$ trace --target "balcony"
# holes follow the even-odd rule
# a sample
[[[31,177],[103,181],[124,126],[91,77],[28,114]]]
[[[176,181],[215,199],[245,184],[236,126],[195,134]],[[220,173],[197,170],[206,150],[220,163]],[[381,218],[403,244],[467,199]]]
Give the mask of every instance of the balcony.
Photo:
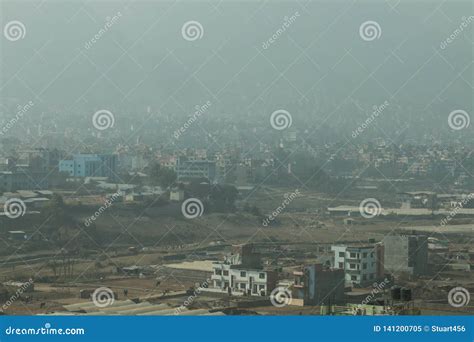
[[[213,274],[211,276],[211,280],[218,280],[222,281],[226,280],[228,281],[229,276],[226,276]]]

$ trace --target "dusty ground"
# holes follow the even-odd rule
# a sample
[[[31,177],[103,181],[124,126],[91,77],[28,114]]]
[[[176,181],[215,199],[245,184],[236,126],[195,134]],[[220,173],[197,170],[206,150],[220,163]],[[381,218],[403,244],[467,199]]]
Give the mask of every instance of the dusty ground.
[[[418,230],[451,242],[450,248],[471,248],[474,235],[474,224],[453,225],[440,228],[438,220],[422,220],[401,222],[375,220],[353,226],[344,225],[341,218],[328,217],[323,211],[329,205],[355,205],[359,201],[355,198],[347,198],[336,203],[327,195],[301,190],[302,197],[294,199],[290,204],[277,218],[272,226],[263,226],[260,220],[280,206],[286,195],[297,189],[265,189],[250,196],[247,200],[249,204],[258,206],[262,216],[256,216],[250,213],[206,214],[190,221],[180,216],[168,216],[153,210],[124,211],[110,210],[102,214],[96,222],[99,239],[90,241],[88,250],[74,259],[73,272],[68,276],[54,277],[53,269],[48,264],[48,260],[59,259],[60,249],[51,248],[29,251],[28,243],[16,242],[18,248],[15,254],[0,258],[0,280],[27,279],[33,275],[37,280],[36,290],[28,304],[18,299],[6,313],[42,313],[60,308],[64,304],[79,302],[78,294],[81,289],[92,289],[102,286],[111,287],[123,299],[124,289],[128,289],[128,297],[160,297],[165,292],[184,291],[197,282],[204,280],[200,275],[187,276],[178,268],[190,268],[183,261],[188,262],[208,260],[220,260],[231,244],[257,242],[279,251],[275,254],[283,265],[292,266],[291,259],[299,255],[302,261],[317,260],[318,256],[316,252],[319,245],[338,243],[366,242],[370,239],[380,240],[389,232]],[[178,265],[174,271],[163,274],[159,273],[142,278],[121,276],[116,273],[116,267],[136,265],[159,267],[166,264]],[[473,272],[445,272],[432,281],[431,286],[447,281],[468,284],[474,283]],[[292,309],[292,314],[299,314],[301,309]],[[204,261],[200,270],[210,267]],[[271,312],[271,308],[265,308],[264,312]],[[134,251],[130,252],[129,247],[133,247]]]

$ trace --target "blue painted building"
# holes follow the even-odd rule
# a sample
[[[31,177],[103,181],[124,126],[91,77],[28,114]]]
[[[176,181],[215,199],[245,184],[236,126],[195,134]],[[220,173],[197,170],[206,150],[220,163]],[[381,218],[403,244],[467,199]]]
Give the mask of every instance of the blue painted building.
[[[117,161],[117,156],[112,154],[74,154],[71,159],[59,161],[59,172],[66,172],[71,177],[108,177],[112,179],[116,177]]]

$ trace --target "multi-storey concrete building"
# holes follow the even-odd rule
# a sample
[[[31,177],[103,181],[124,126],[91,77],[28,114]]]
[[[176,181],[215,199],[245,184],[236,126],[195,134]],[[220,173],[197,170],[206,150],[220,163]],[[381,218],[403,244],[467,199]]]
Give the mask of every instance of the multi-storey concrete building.
[[[276,272],[264,269],[261,265],[259,254],[254,252],[252,245],[241,245],[234,247],[234,251],[231,255],[227,256],[223,262],[215,262],[213,265],[213,273],[211,277],[212,283],[212,290],[222,291],[223,293],[258,296],[268,296],[272,290],[276,287],[277,277]]]
[[[215,162],[207,160],[187,160],[183,158],[179,158],[176,167],[177,178],[179,182],[180,181],[191,179],[195,179],[204,178],[209,180],[209,182],[213,183],[215,179],[216,175],[216,166]]]
[[[428,240],[427,236],[421,235],[390,235],[383,238],[384,248],[384,262],[385,270],[394,273],[407,273],[411,275],[422,275],[428,273]]]
[[[112,154],[77,154],[68,160],[61,160],[59,163],[59,172],[65,172],[72,177],[108,177],[112,179],[116,177],[117,160],[117,156]]]
[[[382,276],[380,264],[383,260],[380,260],[380,250],[383,248],[381,244],[376,244],[374,245],[342,245],[332,246],[331,249],[334,253],[334,268],[344,270],[345,274],[345,284],[351,286],[364,286],[373,282]]]
[[[332,269],[326,268],[321,264],[306,265],[300,270],[293,272],[294,277],[293,294],[292,305],[330,305],[344,302],[345,274],[343,269]]]

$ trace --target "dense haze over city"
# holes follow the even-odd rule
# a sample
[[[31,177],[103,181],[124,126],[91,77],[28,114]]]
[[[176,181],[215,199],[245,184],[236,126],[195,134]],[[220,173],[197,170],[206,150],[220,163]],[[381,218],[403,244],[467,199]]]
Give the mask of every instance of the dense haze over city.
[[[474,148],[473,56],[474,10],[472,0],[295,1],[27,0],[0,0],[0,305],[0,315],[384,315],[470,315],[474,311],[469,295],[474,292]]]
[[[135,141],[139,136],[152,145],[169,143],[173,131],[179,128],[194,111],[209,100],[212,105],[195,127],[180,139],[178,147],[209,146],[209,133],[219,144],[240,143],[242,139],[249,143],[278,138],[278,132],[268,128],[271,112],[281,108],[292,114],[292,128],[298,132],[298,138],[316,144],[348,140],[352,133],[372,112],[372,108],[388,101],[389,105],[378,120],[353,142],[357,143],[381,136],[391,139],[396,143],[468,140],[472,134],[472,126],[460,132],[453,132],[448,125],[448,114],[454,110],[472,111],[472,29],[467,14],[472,8],[471,1],[453,1],[446,5],[436,1],[278,1],[274,2],[228,1],[93,1],[2,1],[3,19],[14,17],[29,24],[25,38],[15,42],[4,41],[1,52],[1,119],[7,121],[18,108],[33,100],[34,106],[25,116],[26,120],[9,131],[7,135],[35,142],[49,133],[57,138],[52,144],[79,139],[93,141],[97,132],[90,125],[93,113],[101,109],[111,110],[115,119],[114,129],[103,133],[104,138],[118,141]],[[203,38],[190,42],[181,37],[182,22],[197,20],[203,27]],[[359,37],[359,27],[362,22],[375,19],[380,26],[380,38],[368,42]],[[466,20],[468,28],[445,47],[442,43]],[[90,44],[91,39],[106,25],[108,19],[112,24],[97,42]],[[267,42],[287,20],[288,27],[272,44]]]

